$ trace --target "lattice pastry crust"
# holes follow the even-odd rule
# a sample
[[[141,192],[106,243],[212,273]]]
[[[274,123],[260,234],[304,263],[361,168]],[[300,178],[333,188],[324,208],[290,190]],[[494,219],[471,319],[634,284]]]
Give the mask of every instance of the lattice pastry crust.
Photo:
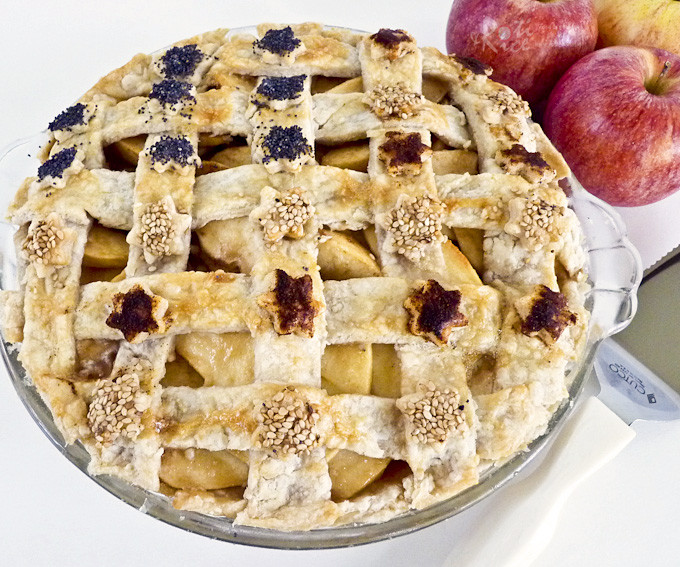
[[[528,105],[509,89],[490,80],[483,64],[418,47],[408,32],[387,29],[361,34],[315,24],[258,26],[258,37],[218,30],[182,42],[156,55],[140,55],[102,80],[50,124],[50,137],[37,176],[25,180],[8,214],[16,225],[22,290],[1,294],[5,339],[20,343],[20,359],[69,443],[80,441],[91,454],[91,474],[111,474],[172,498],[176,507],[234,518],[237,523],[287,530],[379,521],[438,502],[478,482],[480,467],[510,457],[544,431],[551,414],[566,396],[565,373],[581,352],[587,327],[585,261],[579,224],[559,184],[569,169],[530,116]],[[95,232],[126,231],[127,262],[124,272],[111,281],[83,281]],[[353,353],[346,375],[373,358],[374,385],[337,393],[326,378],[343,353]],[[182,359],[227,335],[233,337],[222,368],[192,368]],[[346,487],[348,462],[374,471],[366,489],[353,491]],[[129,148],[136,143],[134,172],[113,167],[111,148]],[[442,172],[441,151],[473,161],[473,171]],[[347,170],[333,165],[332,157],[355,146],[364,164]],[[358,245],[355,236],[372,250],[348,277],[343,262]],[[223,144],[234,163],[211,170],[210,144]],[[466,239],[477,240],[475,271],[452,241],[466,251]],[[375,377],[377,359],[390,355],[392,377]],[[212,471],[199,487],[186,480],[206,469]],[[179,386],[169,378],[179,364],[187,372]],[[211,257],[213,264],[196,269],[195,254]]]

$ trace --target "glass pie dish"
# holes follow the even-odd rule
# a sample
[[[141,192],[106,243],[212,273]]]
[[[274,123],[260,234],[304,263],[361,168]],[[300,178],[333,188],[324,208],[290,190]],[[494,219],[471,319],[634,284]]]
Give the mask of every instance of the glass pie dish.
[[[589,336],[586,348],[580,361],[569,372],[569,397],[555,412],[545,433],[530,444],[526,451],[517,454],[502,464],[492,466],[480,473],[480,482],[448,500],[419,511],[414,511],[379,524],[361,525],[300,532],[279,532],[247,526],[234,526],[230,520],[176,509],[165,496],[147,491],[116,478],[104,475],[90,478],[104,489],[131,506],[164,522],[201,535],[235,543],[280,549],[324,549],[369,543],[410,533],[429,526],[459,513],[492,493],[509,481],[542,451],[567,418],[591,371],[598,345],[603,339],[625,329],[637,309],[636,291],[642,276],[642,268],[638,253],[626,237],[625,226],[619,216],[610,206],[588,193],[572,178],[570,203],[580,220],[586,239],[586,249],[589,254],[590,291],[587,306],[591,313]],[[2,353],[5,366],[18,395],[36,423],[57,449],[86,475],[90,456],[80,444],[67,445],[53,421],[51,413],[28,378],[11,345],[3,340]],[[43,135],[17,141],[3,152],[0,162],[0,181],[3,187],[15,188],[36,168],[36,157]],[[1,258],[2,265],[1,286],[3,290],[16,288],[16,260],[12,236],[17,228],[3,222],[0,227],[2,241]],[[4,192],[1,207],[6,211],[9,192]]]
[[[588,343],[583,355],[569,371],[569,397],[554,414],[545,434],[537,439],[524,451],[504,461],[480,470],[480,482],[448,500],[421,510],[408,513],[378,524],[362,524],[300,532],[281,532],[234,524],[228,519],[175,509],[168,498],[160,494],[144,490],[113,477],[104,475],[93,477],[98,484],[128,504],[165,522],[205,536],[244,544],[280,548],[326,548],[360,544],[401,535],[427,526],[458,513],[492,492],[509,480],[528,462],[540,452],[564,420],[587,378],[599,340],[624,328],[636,310],[635,293],[641,274],[639,257],[625,237],[623,225],[612,210],[583,191],[576,181],[571,179],[571,204],[582,224],[590,260],[591,289],[586,306],[591,313]],[[79,444],[66,445],[45,405],[27,377],[12,348],[3,342],[3,356],[15,388],[32,416],[55,446],[82,471],[86,472],[90,458],[84,447]],[[0,178],[5,188],[19,187],[23,178],[35,171],[36,163],[29,157],[38,154],[39,138],[34,138],[15,144],[0,161]],[[16,268],[11,235],[14,229],[3,225],[2,276],[2,289],[13,289],[16,279]]]

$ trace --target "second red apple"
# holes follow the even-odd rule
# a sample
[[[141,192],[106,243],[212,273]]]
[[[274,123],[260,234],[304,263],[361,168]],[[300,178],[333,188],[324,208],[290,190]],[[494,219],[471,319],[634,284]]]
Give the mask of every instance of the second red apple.
[[[578,179],[587,190],[611,204],[621,206],[639,206],[656,202],[680,189],[680,57],[664,50],[629,46],[616,46],[599,50],[585,57],[569,69],[550,95],[544,119],[545,132],[564,157]]]
[[[492,78],[511,87],[531,104],[535,105],[547,98],[553,86],[572,64],[595,48],[598,32],[596,14],[591,0],[454,0],[449,17],[446,35],[447,48],[449,52],[468,57],[473,57],[493,67],[494,71]]]

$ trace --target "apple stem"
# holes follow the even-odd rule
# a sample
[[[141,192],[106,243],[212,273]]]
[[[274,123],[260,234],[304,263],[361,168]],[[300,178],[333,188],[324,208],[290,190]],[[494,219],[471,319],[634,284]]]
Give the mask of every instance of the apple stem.
[[[667,60],[665,63],[663,68],[659,75],[658,80],[661,80],[667,74],[671,67],[671,61]]]
[[[672,66],[672,62],[670,60],[666,60],[660,73],[656,79],[652,79],[646,84],[646,88],[649,93],[656,95],[661,95],[663,92],[663,86],[662,88],[663,79],[667,74]]]

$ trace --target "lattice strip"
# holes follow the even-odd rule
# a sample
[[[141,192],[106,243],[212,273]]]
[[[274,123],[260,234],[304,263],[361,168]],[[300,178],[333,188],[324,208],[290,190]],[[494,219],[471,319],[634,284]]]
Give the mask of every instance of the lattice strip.
[[[144,282],[151,292],[166,299],[174,322],[165,331],[166,336],[193,332],[244,332],[251,326],[262,324],[262,314],[258,314],[253,297],[250,278],[236,274],[195,272],[171,277],[160,274],[141,279],[132,279],[117,283],[97,282],[84,286],[75,322],[75,334],[76,338],[119,339],[121,333],[105,324],[107,314],[113,303],[113,296],[127,291],[138,283]],[[424,340],[408,331],[408,314],[403,305],[412,290],[408,281],[395,278],[359,278],[349,280],[323,282],[326,308],[327,341],[331,344],[356,342],[417,344]],[[493,287],[464,284],[456,287],[461,291],[460,310],[467,316],[468,325],[453,330],[449,340],[451,344],[466,348],[478,347],[480,353],[493,348],[500,325],[501,294]],[[367,291],[371,292],[371,301],[365,301]],[[161,335],[151,332],[151,338]]]
[[[247,94],[238,88],[231,86],[226,86],[220,89],[199,93],[192,87],[184,96],[176,95],[176,103],[162,102],[153,96],[138,96],[115,103],[108,101],[87,104],[87,112],[92,112],[92,118],[83,133],[75,133],[69,136],[64,136],[52,147],[52,154],[71,146],[79,146],[84,154],[84,162],[88,168],[101,168],[104,162],[103,147],[114,142],[141,134],[159,134],[169,131],[196,130],[215,135],[229,133],[235,135],[247,135],[251,129],[245,114],[248,99]]]
[[[263,187],[268,186],[278,190],[287,190],[297,186],[304,188],[316,210],[316,216],[320,223],[341,230],[345,229],[356,230],[367,227],[372,221],[372,196],[369,192],[368,176],[364,173],[323,166],[307,165],[298,173],[294,177],[268,174],[262,165],[254,165],[241,166],[223,171],[202,176],[197,179],[195,190],[194,227],[199,228],[209,222],[247,216],[260,202],[260,192]]]
[[[398,346],[402,372],[402,399],[397,403],[405,414],[407,460],[414,474],[412,484],[405,486],[415,506],[420,508],[427,506],[443,496],[455,494],[465,487],[476,483],[478,479],[476,448],[476,415],[467,382],[466,370],[461,355],[456,349],[443,350],[433,346],[425,347]],[[425,444],[413,434],[416,423],[422,432],[423,426],[432,427],[424,437],[435,440]],[[433,405],[430,400],[437,400],[438,404],[452,403],[446,412]],[[426,409],[421,410],[417,404],[424,401]],[[414,409],[410,411],[410,404],[416,404]],[[431,391],[433,398],[427,397]]]
[[[314,209],[302,204],[310,201],[305,187],[289,186],[294,183],[284,172],[296,171],[313,158],[314,133],[311,116],[310,77],[303,78],[301,88],[292,98],[281,100],[260,94],[263,81],[270,81],[272,90],[276,90],[277,79],[269,77],[260,80],[251,97],[251,121],[253,125],[253,160],[262,162],[273,178],[282,190],[265,187],[260,194],[260,205],[250,213],[256,261],[252,268],[253,280],[253,297],[265,311],[263,323],[253,328],[256,381],[294,383],[319,386],[321,378],[320,361],[325,333],[323,289],[316,262],[319,224],[314,217]],[[277,328],[285,317],[280,310],[290,308],[284,304],[284,287],[309,278],[311,287],[310,308],[317,311],[301,315],[310,319],[308,328],[302,328],[296,323],[289,329]],[[297,303],[301,298],[296,298],[291,308],[295,318],[304,308]],[[286,147],[286,140],[295,139],[302,147]],[[279,152],[273,140],[284,145]],[[283,283],[282,278],[293,278],[287,283]],[[284,132],[293,132],[289,138]]]
[[[35,218],[29,227],[24,247],[27,262],[24,278],[26,290],[24,305],[25,324],[24,329],[24,339],[19,359],[34,379],[44,376],[67,379],[74,375],[76,359],[73,329],[80,288],[80,263],[83,255],[89,223],[81,225],[63,220],[54,212],[52,216]],[[47,237],[43,232],[45,224],[50,225],[56,233],[55,248],[49,248]],[[41,239],[38,248],[27,249],[27,243]],[[60,258],[56,257],[54,250],[59,251]]]
[[[124,338],[117,353],[111,377],[100,382],[99,392],[114,389],[101,403],[96,395],[90,400],[88,416],[97,442],[90,450],[92,458],[88,469],[97,474],[119,471],[121,476],[153,490],[158,490],[162,448],[154,420],[161,408],[161,388],[159,384],[165,372],[165,365],[174,348],[174,337],[165,335],[165,329],[173,324],[172,315],[167,313],[167,298],[153,294],[144,284],[133,284],[126,293],[114,295],[111,314],[106,319],[106,325],[123,333]],[[149,136],[139,157],[136,177],[133,227],[127,238],[130,245],[126,276],[134,278],[157,272],[177,272],[185,269],[189,255],[191,216],[195,171],[198,160],[196,153],[197,134],[177,135],[171,130],[164,136]],[[117,433],[118,425],[139,415],[138,433],[124,434],[126,430],[116,437],[96,437],[101,419],[114,420],[105,422],[105,435],[111,427]],[[119,414],[110,398],[123,383],[132,399],[126,413]],[[154,330],[166,336],[136,344],[139,336]]]
[[[318,224],[312,220],[305,224],[305,236],[298,240],[290,241],[283,240],[274,248],[262,241],[262,252],[252,269],[253,277],[252,296],[263,310],[264,316],[261,323],[252,329],[254,341],[255,365],[255,381],[276,382],[321,386],[321,356],[325,339],[325,303],[322,290],[323,286],[316,261],[318,237]],[[275,314],[275,310],[287,309],[284,286],[304,282],[305,278],[310,281],[309,307],[299,305],[300,298],[296,298],[290,307],[295,315]],[[276,329],[277,325],[286,323],[282,319],[298,315],[310,318],[310,327],[300,326],[298,322],[282,334],[283,329]],[[283,283],[282,278],[292,278],[291,284]],[[308,314],[301,312],[309,308],[315,311]],[[254,222],[260,224],[255,217]],[[254,216],[258,216],[256,209]]]
[[[252,437],[256,434],[258,423],[253,416],[254,410],[281,391],[282,385],[258,382],[247,386],[202,388],[170,387],[163,390],[163,411],[160,417],[163,444],[168,447],[179,448],[195,447],[216,450],[226,449],[247,450],[252,446]],[[324,390],[297,385],[295,389],[318,409],[319,417],[318,427],[327,448],[344,448],[375,458],[388,457],[399,459],[406,455],[405,445],[401,435],[401,415],[393,401],[388,399],[350,394],[329,396]]]
[[[14,223],[29,222],[33,211],[58,211],[75,219],[85,219],[82,215],[72,216],[77,204],[104,226],[126,230],[131,230],[134,181],[134,173],[98,169],[82,172],[71,179],[69,190],[65,192],[55,192],[46,196],[25,190],[26,199],[18,195],[10,211]],[[529,195],[535,188],[520,176],[486,173],[473,176],[453,174],[435,176],[435,181],[444,209],[443,223],[450,226],[496,230],[503,228],[509,217],[508,202],[515,197]],[[296,184],[309,188],[320,223],[338,230],[359,230],[373,223],[372,204],[389,195],[384,193],[371,196],[367,173],[322,166],[308,165],[295,178]],[[199,228],[209,222],[246,216],[259,204],[261,188],[268,185],[278,189],[290,187],[290,182],[284,177],[269,175],[261,164],[241,166],[197,177],[194,191],[193,228]],[[567,258],[574,258],[580,235],[575,233]],[[583,263],[573,260],[575,271]]]
[[[321,385],[321,359],[325,338],[325,306],[322,284],[317,263],[319,226],[309,192],[289,177],[308,163],[314,163],[314,125],[312,112],[311,77],[278,71],[259,80],[251,96],[247,113],[252,125],[252,159],[278,178],[274,184],[282,190],[267,186],[261,188],[259,206],[249,214],[253,237],[250,247],[255,259],[252,269],[252,298],[259,306],[262,317],[256,325],[252,325],[255,382],[264,382],[316,386]],[[294,434],[293,425],[299,427],[305,411],[315,412],[306,419],[316,420],[318,408],[312,409],[307,397],[280,392],[266,403],[289,414],[296,422],[287,423],[291,429],[276,429],[277,434],[299,436],[286,438],[293,453],[282,453],[281,439],[261,438],[273,434],[270,414],[263,415],[256,448],[250,451],[249,481],[244,496],[248,505],[236,518],[237,522],[293,529],[335,522],[335,504],[329,501],[331,484],[324,448],[313,445],[301,453],[297,452],[304,442],[317,442],[316,434],[304,428]],[[293,33],[291,29],[280,31],[271,29],[263,33],[263,41],[252,44],[253,52],[265,63],[278,62],[284,70],[299,53],[303,58],[306,45],[293,36],[294,51],[284,56],[271,54],[267,38],[273,34]]]
[[[415,40],[406,33],[398,31],[395,35],[390,29],[390,34],[395,36],[400,33],[401,37],[384,38],[382,31],[372,35],[364,37],[360,45],[359,52],[364,89],[366,93],[378,87],[395,86],[401,83],[406,91],[418,94],[422,93],[422,58],[421,51],[417,48]]]
[[[248,503],[244,511],[237,515],[235,521],[239,523],[282,530],[303,530],[333,525],[338,517],[337,505],[330,500],[331,482],[324,448],[314,449],[309,455],[289,455],[282,458],[272,458],[267,452],[251,450],[248,486],[245,491],[244,496]]]
[[[394,278],[364,278],[344,281],[325,281],[326,292],[328,339],[329,343],[361,342],[403,344],[422,344],[424,338],[413,335],[408,329],[408,314],[403,305],[411,292],[410,282]],[[471,285],[457,286],[461,293],[460,311],[466,314],[469,324],[452,330],[449,340],[450,345],[457,345],[462,349],[477,345],[480,352],[494,347],[499,323],[500,295],[494,288]],[[370,289],[372,301],[363,300]]]
[[[445,208],[443,223],[451,227],[457,227],[487,230],[502,230],[509,218],[508,205],[510,200],[519,196],[527,196],[535,189],[532,185],[521,177],[502,174],[482,173],[474,176],[454,174],[437,176],[436,180],[439,196]]]
[[[371,138],[371,150],[368,172],[378,186],[391,187],[392,197],[384,200],[391,205],[376,209],[376,232],[382,269],[386,275],[414,280],[435,277],[439,279],[447,272],[441,243],[446,239],[441,233],[443,207],[440,203],[431,162],[430,132],[406,129],[403,125],[398,132],[380,131]],[[406,459],[414,475],[404,483],[406,497],[415,508],[424,507],[435,501],[437,493],[451,494],[477,481],[474,413],[469,408],[459,427],[452,432],[439,429],[441,420],[435,420],[428,409],[419,409],[424,402],[414,390],[423,388],[423,377],[432,375],[437,385],[452,386],[455,395],[469,398],[464,368],[456,351],[443,351],[420,344],[414,347],[396,346],[401,368],[401,398],[397,404],[405,414]],[[394,42],[404,32],[382,31],[364,40],[362,63],[363,80],[367,91],[389,93],[385,104],[396,104],[393,93],[398,90],[406,97],[417,97],[422,91],[421,52],[410,37]],[[421,427],[428,426],[428,436],[436,432],[438,440],[446,438],[445,442],[426,443],[424,433],[414,434],[414,416],[419,416]],[[383,43],[382,32],[393,42]],[[412,292],[412,287],[406,285],[406,297]],[[410,109],[399,116],[406,120]],[[449,346],[456,347],[455,339]],[[457,282],[443,281],[445,285]],[[461,295],[468,302],[467,294]]]
[[[209,75],[217,81],[234,73],[261,76],[278,76],[304,73],[337,77],[355,77],[359,70],[359,64],[355,46],[358,36],[342,30],[322,29],[318,24],[301,24],[290,26],[294,35],[301,43],[293,57],[279,57],[273,52],[269,52],[272,57],[262,56],[262,50],[257,54],[253,49],[253,44],[258,38],[248,34],[237,34],[228,39],[216,55],[218,60]],[[261,39],[268,30],[286,27],[265,24],[258,28],[258,33]]]
[[[485,268],[484,280],[488,282],[496,280],[505,281],[511,284],[523,286],[529,286],[535,284],[543,284],[553,289],[557,289],[557,281],[555,273],[555,251],[545,248],[531,253],[525,250],[516,239],[504,232],[489,231],[485,236],[484,242]]]
[[[477,144],[480,172],[520,174],[532,183],[546,183],[568,175],[569,169],[563,159],[554,149],[541,130],[530,121],[531,114],[528,104],[507,87],[489,79],[492,70],[482,64],[454,56],[447,57],[432,48],[423,48],[423,74],[446,80],[450,85],[450,96],[464,111]]]
[[[71,380],[75,372],[76,352],[73,325],[79,290],[80,266],[90,222],[83,225],[66,221],[55,212],[43,217],[36,215],[28,227],[20,229],[15,237],[19,249],[18,270],[21,288],[25,290],[21,301],[13,301],[15,309],[23,309],[23,340],[19,354],[20,361],[37,386],[40,394],[52,412],[55,421],[67,442],[71,443],[86,434],[82,426],[86,409],[67,380]]]
[[[439,105],[426,100],[419,103],[418,112],[405,118],[381,119],[370,110],[364,93],[337,94],[333,93],[320,93],[314,95],[314,118],[319,127],[316,137],[317,142],[328,144],[335,144],[350,140],[358,140],[366,137],[366,133],[374,129],[390,125],[412,129],[425,128],[453,147],[467,148],[472,144],[466,125],[465,115],[458,108],[448,105]]]
[[[134,174],[127,172],[117,172],[101,169],[95,170],[83,170],[69,179],[68,190],[45,191],[39,188],[35,178],[29,178],[9,209],[9,214],[13,223],[22,224],[30,222],[35,214],[46,216],[51,212],[56,212],[73,222],[88,223],[88,214],[106,226],[116,228],[129,230],[132,226],[132,207],[134,200]]]
[[[117,354],[111,377],[98,383],[99,387],[110,387],[113,381],[131,380],[131,395],[135,398],[125,414],[130,420],[135,414],[139,415],[139,436],[121,435],[110,439],[105,437],[103,442],[87,437],[84,442],[92,457],[87,469],[90,474],[114,474],[150,490],[159,490],[159,472],[163,450],[156,428],[156,418],[161,406],[161,389],[159,385],[165,371],[165,363],[173,348],[174,343],[172,337],[143,342],[140,346],[123,342]],[[92,398],[89,403],[88,417],[92,425],[98,410],[99,399]],[[113,426],[114,432],[125,417],[120,414],[113,414],[113,407],[108,415],[115,415]]]
[[[479,422],[477,445],[477,453],[481,459],[497,460],[503,459],[517,451],[525,448],[527,443],[543,433],[552,413],[552,408],[547,407],[541,403],[542,394],[539,380],[527,384],[498,390],[489,394],[480,394],[475,397]]]
[[[223,42],[227,30],[219,29],[177,42],[167,49],[151,55],[143,54],[136,54],[131,61],[103,77],[81,98],[80,102],[100,101],[104,100],[114,102],[125,100],[135,97],[148,95],[154,83],[162,79],[169,78],[180,79],[198,86],[204,81],[204,76],[214,63],[213,55]],[[194,45],[203,56],[198,61],[194,51],[189,58],[173,52],[173,48]],[[167,62],[171,63],[168,69]]]
[[[75,324],[75,334],[79,338],[121,339],[120,332],[106,325],[105,321],[112,306],[114,295],[126,292],[136,284],[145,283],[150,291],[168,301],[168,313],[172,315],[172,325],[166,329],[165,334],[176,334],[192,332],[244,332],[255,315],[250,305],[250,280],[242,275],[219,272],[188,272],[173,276],[157,274],[138,279],[134,278],[117,283],[95,282],[82,287],[81,298]],[[161,336],[150,332],[150,337]]]

